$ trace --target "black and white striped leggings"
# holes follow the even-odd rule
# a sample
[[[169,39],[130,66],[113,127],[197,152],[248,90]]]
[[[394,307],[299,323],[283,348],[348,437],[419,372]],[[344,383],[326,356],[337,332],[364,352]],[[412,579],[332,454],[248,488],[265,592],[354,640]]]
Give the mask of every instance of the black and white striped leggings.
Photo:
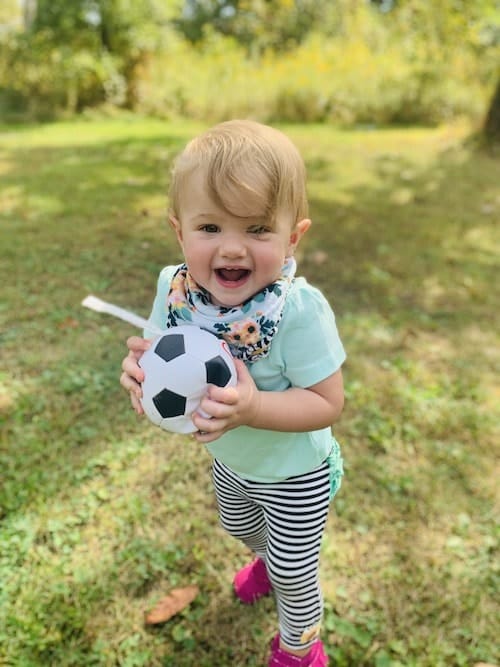
[[[308,648],[318,635],[323,609],[323,601],[318,579],[319,554],[322,536],[332,494],[330,468],[327,461],[311,472],[276,483],[263,483],[244,480],[219,461],[213,460],[213,476],[221,524],[228,533],[241,540],[266,563],[267,572],[275,594],[279,619],[280,636],[285,646],[294,649]]]

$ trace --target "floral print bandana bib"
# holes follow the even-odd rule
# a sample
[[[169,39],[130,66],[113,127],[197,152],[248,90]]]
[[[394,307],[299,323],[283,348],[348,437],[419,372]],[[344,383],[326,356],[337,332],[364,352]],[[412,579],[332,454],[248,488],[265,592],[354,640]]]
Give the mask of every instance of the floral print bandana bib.
[[[272,340],[278,329],[288,291],[293,283],[296,269],[296,261],[291,257],[286,260],[279,279],[266,287],[241,305],[232,307],[223,307],[212,304],[209,293],[197,284],[191,276],[185,264],[180,265],[173,276],[167,300],[167,328],[190,323],[209,331],[226,341],[233,355],[245,362],[255,362],[269,353]]]

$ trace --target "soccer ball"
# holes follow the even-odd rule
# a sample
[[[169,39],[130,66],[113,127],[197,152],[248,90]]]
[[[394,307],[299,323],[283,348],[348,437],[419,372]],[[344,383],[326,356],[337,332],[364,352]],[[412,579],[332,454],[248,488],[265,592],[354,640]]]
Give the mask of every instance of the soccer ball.
[[[197,430],[190,417],[197,409],[207,390],[207,385],[212,384],[223,387],[236,385],[236,370],[227,343],[213,334],[194,325],[172,327],[153,342],[151,346],[141,357],[139,363],[145,374],[145,378],[142,384],[142,406],[145,413],[153,423],[168,431],[179,433],[191,433]]]

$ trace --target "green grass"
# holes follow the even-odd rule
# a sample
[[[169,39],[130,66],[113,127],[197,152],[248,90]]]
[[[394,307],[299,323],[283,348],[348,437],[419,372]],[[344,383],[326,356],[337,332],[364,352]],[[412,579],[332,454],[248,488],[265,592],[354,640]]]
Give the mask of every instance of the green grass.
[[[20,128],[3,126],[0,134],[1,328],[0,415],[0,664],[22,667],[48,666],[249,667],[262,665],[277,621],[272,599],[249,609],[238,604],[231,593],[231,573],[248,558],[245,550],[218,527],[207,452],[187,439],[158,431],[132,412],[118,381],[128,325],[81,308],[80,301],[90,292],[147,316],[159,268],[181,257],[165,221],[165,195],[170,159],[201,126],[126,117],[112,120],[72,122]],[[334,665],[382,667],[471,665],[481,660],[497,662],[497,481],[499,405],[498,266],[500,207],[500,165],[493,155],[475,150],[461,127],[340,131],[331,127],[294,125],[285,128],[302,150],[309,169],[313,227],[300,251],[301,272],[324,290],[334,306],[349,357],[345,367],[347,406],[336,431],[346,458],[346,478],[331,515],[323,545],[321,570],[326,602],[324,637]],[[197,582],[202,592],[190,608],[160,628],[145,630],[142,613],[172,587]]]

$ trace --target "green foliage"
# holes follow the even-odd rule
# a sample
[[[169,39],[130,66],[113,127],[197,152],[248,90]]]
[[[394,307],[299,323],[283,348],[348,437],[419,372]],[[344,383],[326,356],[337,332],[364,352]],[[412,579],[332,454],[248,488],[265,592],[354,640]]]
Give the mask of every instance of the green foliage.
[[[328,3],[311,0],[245,0],[232,0],[225,2],[218,0],[187,0],[183,17],[177,20],[176,24],[187,38],[195,43],[203,40],[206,28],[210,28],[224,35],[233,37],[251,55],[259,54],[269,49],[276,51],[285,51],[295,47],[302,42],[309,32],[329,24],[336,10]]]
[[[135,3],[128,0],[97,0],[91,3],[85,0],[69,3],[61,1],[38,0],[32,24],[23,32],[9,31],[0,37],[2,52],[0,59],[0,101],[7,110],[26,110],[31,117],[54,116],[58,111],[72,114],[85,108],[107,103],[119,106],[133,106],[135,102],[135,87],[143,64],[168,35],[163,25],[176,7],[175,3],[166,6],[157,0],[144,0]]]
[[[147,74],[139,84],[137,106],[142,112],[171,118],[179,116],[217,121],[232,116],[253,116],[270,121],[357,123],[379,124],[419,122],[433,124],[464,114],[477,117],[483,111],[488,90],[486,77],[480,77],[476,60],[459,49],[444,62],[428,61],[428,48],[423,44],[413,44],[412,49],[406,54],[385,35],[377,35],[377,45],[356,37],[331,40],[320,34],[312,35],[298,48],[281,55],[269,50],[257,60],[248,60],[243,48],[232,39],[207,32],[203,44],[194,49],[181,40],[171,42],[167,53],[150,62]]]
[[[370,3],[348,0],[333,3],[304,0],[227,0],[193,0],[183,9],[180,0],[167,3],[157,0],[103,0],[71,2],[39,0],[36,12],[23,31],[11,29],[0,32],[0,105],[8,112],[23,112],[32,117],[66,115],[100,105],[124,107],[166,118],[181,116],[193,119],[216,120],[236,115],[295,122],[326,121],[350,123],[437,123],[464,115],[475,118],[483,114],[497,76],[500,16],[487,0],[476,3],[450,0],[428,3],[418,0],[384,5],[391,11],[382,11]]]
[[[5,53],[4,57],[0,62],[0,76],[4,105],[11,109],[24,107],[31,117],[52,117],[56,109],[72,114],[87,106],[92,106],[106,101],[117,104],[124,102],[125,81],[119,71],[118,62],[111,54],[103,51],[98,59],[84,42],[66,43],[55,43],[50,32],[43,31],[32,36],[22,35],[15,37],[11,36],[4,41]]]
[[[184,437],[167,434],[135,417],[117,380],[130,326],[80,307],[82,298],[91,292],[147,316],[159,268],[181,258],[165,219],[166,180],[173,157],[203,126],[154,120],[125,114],[113,119],[2,128],[0,139],[2,262],[0,413],[0,663],[17,666],[110,667],[133,665],[148,667],[262,667],[277,625],[272,598],[249,608],[238,603],[231,591],[231,577],[249,555],[219,527],[206,450]],[[299,269],[331,299],[348,353],[345,369],[346,409],[334,432],[343,446],[346,475],[329,520],[322,547],[321,574],[326,605],[322,634],[332,662],[340,667],[464,667],[497,659],[498,549],[496,451],[499,436],[497,263],[500,206],[498,161],[465,142],[468,127],[447,125],[437,129],[342,130],[316,125],[284,127],[306,159],[313,226],[300,248]],[[142,615],[173,587],[196,583],[202,592],[190,607],[163,626],[147,631]]]

